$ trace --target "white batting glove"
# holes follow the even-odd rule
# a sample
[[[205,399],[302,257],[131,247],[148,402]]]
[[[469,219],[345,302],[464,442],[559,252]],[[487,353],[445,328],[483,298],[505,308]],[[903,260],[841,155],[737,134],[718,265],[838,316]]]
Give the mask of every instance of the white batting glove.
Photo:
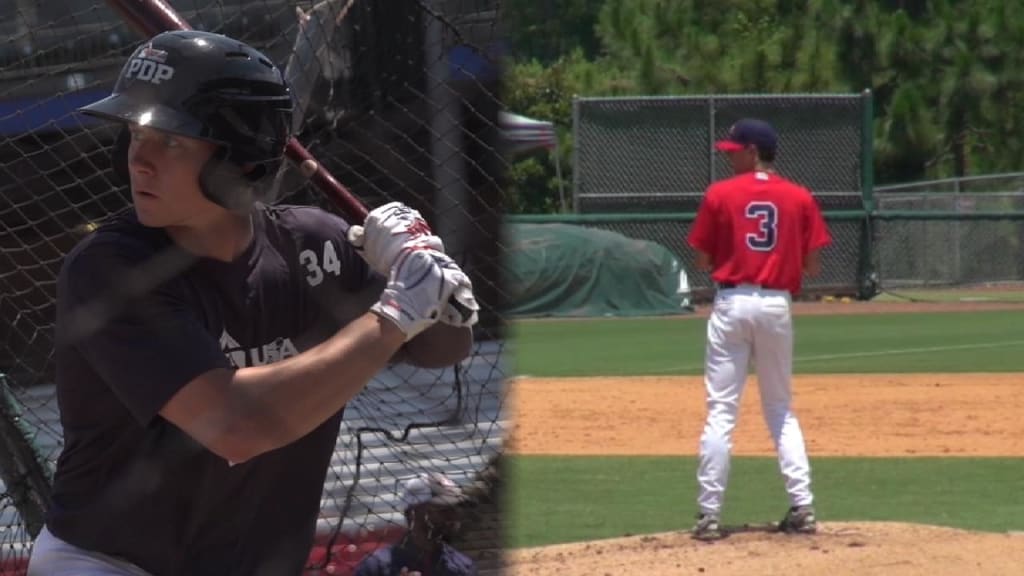
[[[428,248],[444,253],[444,246],[442,240],[434,234],[419,212],[399,202],[391,202],[369,212],[363,225],[355,225],[350,227],[347,234],[348,239],[375,272],[384,276],[388,276],[398,257],[405,250],[411,248]]]
[[[471,293],[472,287],[469,279],[452,259],[443,253],[432,249],[413,249],[402,251],[390,273],[388,283],[381,295],[380,300],[370,308],[373,312],[395,323],[405,335],[408,341],[441,319],[452,295],[458,291],[463,293],[467,290]],[[474,306],[476,301],[470,300]]]

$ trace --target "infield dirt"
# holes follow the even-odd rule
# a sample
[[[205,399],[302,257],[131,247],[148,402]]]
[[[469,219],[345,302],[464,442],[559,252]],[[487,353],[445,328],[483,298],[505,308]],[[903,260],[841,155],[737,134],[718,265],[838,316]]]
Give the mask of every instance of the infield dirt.
[[[507,551],[507,575],[540,575],[763,574],[894,575],[995,575],[1024,574],[1024,535],[978,533],[938,527],[895,523],[844,523],[822,520],[818,535],[793,537],[756,529],[741,530],[713,544],[692,541],[682,525],[679,532]],[[800,375],[794,378],[794,408],[801,422],[811,459],[817,456],[997,456],[1024,457],[1024,422],[1021,418],[1021,374],[853,374],[849,375]],[[702,378],[691,377],[523,378],[508,384],[515,424],[505,446],[512,454],[621,455],[695,455],[705,413]],[[734,440],[736,455],[775,455],[760,413],[756,378],[749,379]],[[1000,309],[1021,307],[980,303],[916,304],[912,303],[795,304],[797,314]]]

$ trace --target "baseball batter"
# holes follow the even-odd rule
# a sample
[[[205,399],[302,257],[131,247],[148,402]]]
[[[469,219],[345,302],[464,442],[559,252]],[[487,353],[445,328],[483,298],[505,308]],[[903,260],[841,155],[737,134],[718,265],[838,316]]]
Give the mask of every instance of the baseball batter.
[[[402,360],[421,365],[452,364],[468,355],[476,315],[460,316],[446,302],[456,292],[469,310],[477,310],[470,283],[417,212],[397,203],[382,206],[359,228],[312,206],[266,206],[253,200],[274,178],[290,134],[292,97],[280,71],[265,56],[245,44],[220,35],[193,31],[161,33],[139,47],[125,64],[111,96],[86,107],[83,111],[125,125],[114,163],[130,182],[133,209],[99,228],[65,257],[58,283],[56,385],[65,445],[58,459],[47,523],[34,544],[29,573],[33,576],[95,576],[300,575],[312,545],[325,476],[337,438],[344,407],[387,363]],[[358,248],[347,238],[358,230]]]
[[[716,144],[717,149],[727,154],[735,175],[708,187],[687,242],[697,251],[697,268],[709,271],[718,288],[708,323],[705,359],[705,379],[708,415],[700,441],[698,477],[698,520],[692,535],[700,540],[723,537],[719,518],[728,480],[732,438],[750,361],[755,364],[765,420],[778,453],[780,469],[791,504],[779,528],[784,531],[806,533],[816,531],[809,463],[800,426],[790,407],[793,339],[790,305],[792,297],[801,291],[802,275],[814,276],[820,272],[820,250],[832,241],[817,203],[808,190],[776,174],[772,168],[777,148],[777,135],[772,126],[762,120],[744,119],[732,126],[727,139]]]

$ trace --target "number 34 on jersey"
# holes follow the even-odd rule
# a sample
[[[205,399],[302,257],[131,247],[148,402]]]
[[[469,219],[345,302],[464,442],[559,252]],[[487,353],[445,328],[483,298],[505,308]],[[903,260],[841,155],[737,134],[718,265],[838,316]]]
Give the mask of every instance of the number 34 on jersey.
[[[306,268],[307,272],[306,280],[310,286],[317,286],[323,281],[326,272],[338,277],[341,273],[341,264],[334,243],[328,240],[323,243],[322,253],[318,254],[314,249],[306,249],[299,253],[300,263]]]

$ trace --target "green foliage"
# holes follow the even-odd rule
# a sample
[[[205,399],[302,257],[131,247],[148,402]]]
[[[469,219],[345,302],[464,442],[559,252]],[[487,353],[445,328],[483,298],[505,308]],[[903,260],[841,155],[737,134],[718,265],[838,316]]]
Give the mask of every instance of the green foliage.
[[[502,20],[508,31],[508,36],[514,52],[545,63],[557,61],[566,54],[578,48],[589,58],[597,56],[601,47],[595,31],[597,12],[605,0],[561,0],[557,3],[550,0],[504,0],[502,8]]]
[[[605,59],[588,60],[582,50],[578,49],[547,66],[536,60],[515,62],[507,68],[504,78],[504,101],[508,109],[532,118],[548,120],[555,124],[559,142],[558,151],[530,153],[528,157],[513,159],[507,178],[505,207],[509,213],[546,213],[559,211],[559,192],[571,197],[572,173],[572,101],[575,96],[606,95],[622,95],[639,93],[633,82],[625,73],[610,73]],[[554,154],[558,154],[563,173],[561,182],[557,176]]]
[[[507,8],[515,53],[507,80],[509,109],[534,117],[555,121],[561,131],[564,185],[571,181],[571,112],[573,96],[596,96],[795,92],[858,92],[868,87],[875,93],[875,183],[1019,170],[1024,153],[1024,54],[1018,42],[1024,35],[1024,3],[997,0],[924,0],[896,3],[883,0],[719,0],[565,0],[559,4],[542,0],[517,0]],[[558,197],[553,161],[529,158],[549,172],[546,179],[532,174],[529,181],[549,187],[541,196]],[[531,213],[553,208],[529,200],[509,203]],[[510,193],[519,195],[527,181],[520,179]]]
[[[553,179],[550,175],[553,168],[549,165],[552,161],[551,156],[542,157],[538,154],[509,165],[507,176],[507,186],[512,192],[506,202],[505,210],[511,213],[554,213],[560,210],[560,199],[557,178]],[[569,183],[563,183],[563,186],[568,187]]]

